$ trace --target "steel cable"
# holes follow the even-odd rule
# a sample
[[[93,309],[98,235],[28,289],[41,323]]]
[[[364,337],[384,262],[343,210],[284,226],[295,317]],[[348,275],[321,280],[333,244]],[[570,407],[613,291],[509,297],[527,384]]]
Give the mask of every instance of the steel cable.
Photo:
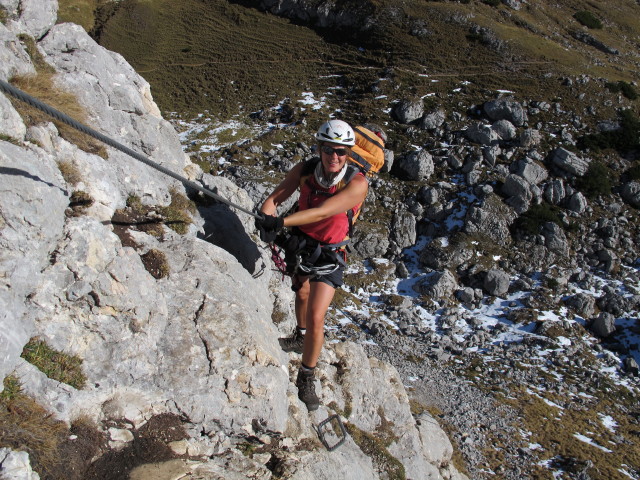
[[[230,201],[174,172],[157,163],[103,134],[79,122],[65,114],[4,81],[0,79],[0,90],[62,122],[77,130],[86,134],[102,142],[167,175],[181,182],[185,185],[198,191],[220,202],[239,210],[256,218],[262,218],[262,216]]]

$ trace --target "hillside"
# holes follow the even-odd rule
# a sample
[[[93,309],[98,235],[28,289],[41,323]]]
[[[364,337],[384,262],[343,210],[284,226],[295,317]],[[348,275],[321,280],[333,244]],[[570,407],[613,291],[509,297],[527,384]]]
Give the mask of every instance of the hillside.
[[[390,267],[367,263],[354,269],[344,301],[334,313],[335,337],[377,343],[369,350],[397,366],[415,394],[414,401],[440,412],[475,479],[484,471],[510,478],[546,478],[550,471],[563,478],[638,478],[637,465],[637,391],[624,380],[606,379],[593,372],[619,364],[621,375],[633,377],[635,366],[623,367],[626,358],[638,360],[638,206],[627,207],[620,197],[626,183],[637,177],[639,135],[637,90],[640,30],[637,2],[415,2],[298,2],[185,2],[185,8],[202,14],[180,16],[189,27],[159,28],[171,9],[169,3],[130,3],[103,22],[99,41],[126,56],[149,80],[162,111],[175,113],[186,150],[195,159],[255,193],[254,181],[271,175],[306,153],[297,147],[308,140],[314,125],[328,116],[384,125],[395,160],[392,175],[382,174],[364,220],[356,251],[364,257],[387,257]],[[504,406],[514,407],[512,422],[522,425],[519,443],[495,429],[496,417],[473,392],[466,401],[451,401],[434,370],[424,371],[444,366],[447,379],[464,378]],[[435,172],[427,179],[410,178],[397,166],[417,150],[432,154]],[[583,180],[554,167],[553,154],[562,147],[593,164]],[[518,129],[509,140],[487,139],[470,127],[494,122],[507,117]],[[509,294],[487,295],[486,273],[493,269],[509,272]],[[620,338],[598,338],[589,327],[596,317],[614,315]],[[568,208],[569,198],[553,200],[554,185],[584,194],[586,207]],[[146,28],[131,29],[131,20],[142,18],[157,29],[152,40],[173,49],[145,48]],[[487,115],[486,103],[502,97],[515,103],[503,117]],[[452,271],[455,287],[421,287],[420,281]],[[546,221],[561,227],[559,250],[552,246],[555,233],[541,230]],[[517,213],[486,207],[497,197],[486,194],[493,191]],[[583,430],[595,431],[601,442],[585,451]],[[603,125],[620,125],[623,110],[627,119],[616,141]],[[628,421],[629,429],[598,427],[611,414],[619,426]],[[382,246],[363,245],[373,233],[391,240]],[[410,229],[398,231],[401,221],[415,222],[415,246]],[[519,104],[528,115],[521,125],[513,117]],[[610,451],[627,454],[596,454],[603,444],[618,445]],[[534,142],[522,140],[523,130],[538,132]],[[427,126],[439,110],[447,120]],[[470,407],[476,422],[461,418]],[[537,164],[545,167],[536,174],[527,171]],[[497,225],[477,225],[494,217]],[[611,397],[625,400],[613,408]]]
[[[273,1],[125,0],[121,2],[60,2],[59,20],[80,23],[101,46],[120,54],[146,82],[160,111],[149,108],[147,86],[139,107],[136,94],[119,95],[115,78],[108,103],[133,115],[161,114],[177,129],[190,173],[252,208],[293,163],[312,156],[312,132],[328,116],[381,125],[388,136],[386,169],[374,179],[354,243],[349,274],[326,326],[331,351],[324,360],[323,397],[334,412],[388,444],[386,453],[414,472],[432,471],[409,461],[414,453],[397,439],[401,428],[413,439],[414,431],[404,406],[393,407],[397,417],[389,424],[384,412],[366,417],[378,404],[374,378],[379,360],[394,366],[409,396],[410,412],[421,434],[427,425],[440,423],[453,443],[453,450],[435,463],[444,479],[462,472],[472,478],[640,479],[639,395],[640,225],[640,110],[639,89],[640,4],[636,1],[593,2],[487,1]],[[122,244],[142,254],[153,246],[169,255],[172,274],[156,286],[172,312],[196,318],[189,331],[202,340],[205,354],[192,360],[221,370],[228,398],[237,394],[233,364],[216,365],[209,352],[220,346],[214,330],[198,326],[199,300],[184,285],[193,270],[182,258],[192,245],[170,233],[165,239],[149,240],[143,225],[118,230],[117,225],[148,220],[126,196],[132,192],[153,203],[166,204],[175,191],[146,192],[144,175],[135,173],[133,186],[121,166],[115,200],[95,185],[89,191],[100,200],[90,215],[105,221],[104,210],[130,208],[111,218]],[[222,208],[201,204],[191,234],[200,228],[214,249],[216,260],[242,279],[229,295],[219,292],[221,276],[202,281],[231,305],[264,257],[250,240],[251,222]],[[238,346],[243,367],[270,372],[268,389],[287,381],[269,367],[286,363],[271,340],[291,324],[285,283],[278,284],[259,279],[258,296],[274,305],[262,363]],[[250,462],[265,464],[259,478],[290,478],[292,465],[308,465],[318,450],[292,455],[283,436],[265,463],[264,426],[250,431],[263,441]],[[267,430],[292,434],[279,401],[240,395],[241,406],[221,404],[227,418],[193,424],[217,432],[218,423],[242,418],[241,408],[275,409]],[[227,425],[205,442],[209,452],[238,442],[237,431]],[[126,137],[146,152],[162,152],[137,136],[151,135],[155,127],[135,128]],[[343,365],[368,369],[361,349],[371,356],[371,379],[343,377]],[[375,461],[370,478],[414,478]],[[171,372],[165,383],[150,379],[155,396],[185,371],[162,363]],[[179,392],[177,411],[192,419],[202,413]],[[309,432],[309,422],[294,408],[297,442]],[[40,42],[63,69],[65,48],[56,53],[46,37]],[[65,324],[56,318],[53,328],[38,320],[39,330],[53,337]],[[348,447],[363,469],[366,447]],[[218,313],[212,301],[201,301],[208,321]],[[130,328],[154,335],[132,315]],[[59,261],[72,266],[73,242]],[[340,345],[355,345],[356,357],[349,357]],[[166,320],[161,301],[151,315]],[[117,368],[118,381],[129,387],[127,376]],[[178,154],[174,141],[163,162]],[[134,358],[134,345],[125,344],[122,351]],[[134,112],[121,98],[136,98]],[[110,264],[109,276],[123,278]],[[349,395],[362,391],[361,404]],[[85,280],[102,286],[101,276]],[[224,313],[216,328],[226,329]],[[383,381],[396,385],[392,372]]]

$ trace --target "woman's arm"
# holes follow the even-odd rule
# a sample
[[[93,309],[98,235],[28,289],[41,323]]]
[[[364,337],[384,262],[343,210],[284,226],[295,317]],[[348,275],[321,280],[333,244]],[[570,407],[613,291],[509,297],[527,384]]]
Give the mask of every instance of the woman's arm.
[[[269,197],[265,200],[260,209],[261,212],[267,215],[276,215],[278,206],[282,204],[285,201],[298,189],[300,181],[303,165],[303,163],[298,163],[290,170],[284,180],[277,186]]]
[[[346,187],[335,195],[329,198],[318,207],[296,212],[284,218],[284,227],[298,226],[313,223],[347,211],[362,203],[366,197],[368,189],[368,182],[364,176],[357,175],[350,181]]]

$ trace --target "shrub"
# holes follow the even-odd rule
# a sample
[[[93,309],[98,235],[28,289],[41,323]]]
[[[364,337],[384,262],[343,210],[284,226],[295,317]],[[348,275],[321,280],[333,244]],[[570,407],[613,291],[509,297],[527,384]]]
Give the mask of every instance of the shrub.
[[[559,208],[545,203],[541,204],[532,206],[514,222],[513,227],[516,230],[522,231],[526,234],[535,235],[539,234],[542,226],[543,225],[548,222],[553,222],[561,226],[563,225],[558,214]]]
[[[610,169],[600,162],[595,161],[591,163],[585,175],[577,179],[576,184],[577,188],[585,194],[589,198],[594,198],[600,195],[607,195],[611,193],[612,186],[611,183],[611,173]]]
[[[482,3],[486,4],[490,6],[495,7],[499,6],[501,4],[501,0],[482,0]]]
[[[629,110],[625,110],[619,113],[621,128],[617,130],[604,132],[596,134],[587,135],[578,139],[577,146],[582,150],[586,149],[601,150],[611,148],[624,153],[639,147],[640,141],[640,120]]]
[[[580,23],[588,28],[593,29],[600,29],[603,27],[602,23],[595,15],[588,11],[579,11],[574,14],[574,18]]]
[[[640,166],[639,162],[628,169],[625,173],[626,178],[630,181],[634,181],[640,180]]]
[[[8,18],[8,13],[5,7],[1,5],[0,6],[0,23],[5,24]]]
[[[609,82],[605,84],[608,90],[614,93],[622,93],[627,99],[634,100],[638,98],[638,94],[635,89],[630,83],[623,81],[616,82]]]

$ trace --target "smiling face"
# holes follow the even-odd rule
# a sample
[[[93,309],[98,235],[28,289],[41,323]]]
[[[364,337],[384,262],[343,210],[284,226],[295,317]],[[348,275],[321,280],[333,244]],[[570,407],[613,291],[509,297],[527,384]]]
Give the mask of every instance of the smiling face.
[[[341,171],[347,161],[348,153],[348,148],[343,145],[329,142],[324,142],[320,145],[321,159],[325,174],[328,176],[333,176]]]

